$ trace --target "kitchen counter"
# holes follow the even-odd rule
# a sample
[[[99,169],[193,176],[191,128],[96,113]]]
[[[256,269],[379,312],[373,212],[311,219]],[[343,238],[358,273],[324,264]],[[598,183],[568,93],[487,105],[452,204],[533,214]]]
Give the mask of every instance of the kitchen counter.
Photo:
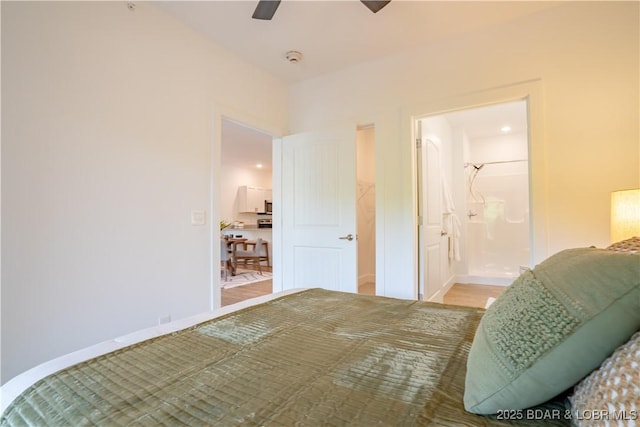
[[[255,224],[245,224],[243,228],[228,228],[224,230],[225,235],[227,231],[233,231],[235,234],[235,231],[250,230],[267,230],[271,231],[271,228],[260,228]]]

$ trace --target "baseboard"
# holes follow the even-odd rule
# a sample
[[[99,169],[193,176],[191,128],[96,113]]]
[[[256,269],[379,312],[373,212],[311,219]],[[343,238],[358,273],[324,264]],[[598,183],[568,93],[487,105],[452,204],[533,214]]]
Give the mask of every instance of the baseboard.
[[[475,276],[471,275],[456,275],[455,278],[455,283],[472,284],[484,285],[501,286],[510,286],[516,278],[496,277]]]

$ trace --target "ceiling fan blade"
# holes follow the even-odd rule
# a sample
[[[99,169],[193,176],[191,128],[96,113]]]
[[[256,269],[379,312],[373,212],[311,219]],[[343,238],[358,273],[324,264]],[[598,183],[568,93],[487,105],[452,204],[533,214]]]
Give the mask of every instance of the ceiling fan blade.
[[[382,1],[377,1],[375,0],[371,1],[361,0],[362,3],[374,13],[376,13],[386,6],[392,0]]]
[[[273,17],[280,3],[280,0],[260,0],[251,18],[257,19],[264,20],[271,20]]]

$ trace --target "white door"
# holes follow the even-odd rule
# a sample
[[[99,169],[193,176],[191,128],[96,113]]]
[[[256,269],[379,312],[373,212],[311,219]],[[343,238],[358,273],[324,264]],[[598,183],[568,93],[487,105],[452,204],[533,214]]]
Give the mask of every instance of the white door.
[[[357,293],[356,197],[356,168],[355,156],[356,126],[332,130],[304,133],[287,136],[282,139],[282,279],[283,289],[314,287]]]
[[[420,292],[425,300],[439,300],[443,297],[437,293],[442,287],[441,260],[441,246],[443,225],[442,220],[442,184],[440,150],[437,144],[432,140],[422,137],[422,128],[418,120],[418,130],[417,135],[421,135],[421,141],[418,145],[417,157],[418,161],[418,194],[420,254]]]

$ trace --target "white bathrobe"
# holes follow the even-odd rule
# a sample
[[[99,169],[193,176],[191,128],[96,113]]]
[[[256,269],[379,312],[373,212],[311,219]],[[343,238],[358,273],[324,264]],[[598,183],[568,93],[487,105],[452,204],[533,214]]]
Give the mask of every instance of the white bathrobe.
[[[460,259],[460,232],[461,222],[455,212],[455,206],[446,181],[444,176],[441,177],[442,187],[442,203],[443,225],[444,231],[447,233],[449,241],[449,259],[459,261]]]

